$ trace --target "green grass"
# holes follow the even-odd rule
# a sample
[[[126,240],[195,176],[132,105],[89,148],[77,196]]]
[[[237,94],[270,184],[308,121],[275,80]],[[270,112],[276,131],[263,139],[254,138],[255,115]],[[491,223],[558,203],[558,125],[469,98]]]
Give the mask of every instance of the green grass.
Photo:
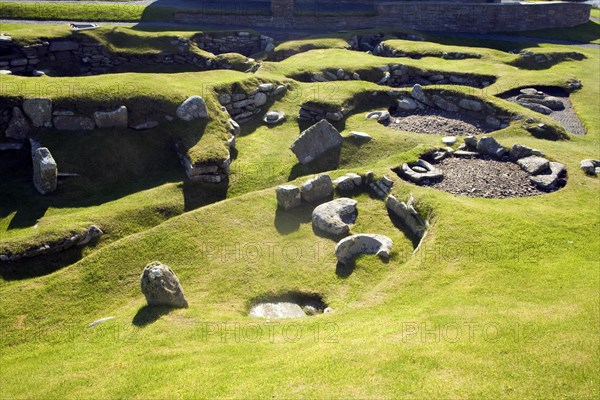
[[[80,85],[90,89],[72,96],[59,93],[52,97],[56,104],[87,113],[98,104],[119,105],[142,111],[134,118],[171,113],[186,96],[198,93],[206,85],[230,92],[235,84],[249,90],[260,81],[289,82],[289,93],[268,107],[287,112],[287,122],[272,128],[256,122],[243,126],[227,191],[187,183],[170,144],[177,138],[188,138],[205,155],[220,151],[224,132],[213,89],[205,93],[212,119],[208,126],[163,123],[151,132],[113,131],[80,135],[40,131],[61,167],[83,175],[65,182],[53,196],[41,197],[31,189],[27,162],[0,160],[0,191],[14,208],[8,213],[0,206],[1,245],[15,248],[95,223],[108,231],[96,246],[85,248],[75,260],[45,276],[0,282],[0,397],[5,398],[191,398],[342,398],[598,398],[599,338],[598,255],[600,251],[598,202],[599,180],[584,175],[577,166],[582,158],[599,158],[600,129],[598,50],[577,48],[587,58],[562,62],[539,72],[511,66],[517,56],[498,51],[499,42],[453,43],[453,51],[482,53],[482,59],[451,61],[433,57],[388,59],[340,49],[340,37],[333,37],[281,62],[266,62],[254,77],[232,71],[166,74],[121,74],[84,78],[2,78],[6,96],[13,99],[31,94],[34,85]],[[539,149],[568,167],[569,184],[558,192],[534,197],[497,200],[467,198],[405,183],[390,170],[417,157],[422,150],[442,145],[439,136],[394,131],[364,118],[363,112],[390,104],[386,88],[368,82],[302,83],[289,80],[297,73],[331,68],[368,69],[396,62],[431,70],[492,74],[499,80],[486,90],[442,86],[477,96],[511,112],[535,115],[493,96],[506,90],[527,85],[565,85],[568,79],[581,78],[584,87],[570,97],[589,134],[558,141],[534,138],[516,124],[493,135],[506,147],[518,142]],[[333,178],[350,171],[394,177],[394,194],[403,200],[413,192],[419,209],[430,219],[432,227],[416,255],[407,237],[391,223],[382,201],[357,195],[359,215],[352,233],[383,233],[394,239],[394,252],[388,264],[372,256],[360,257],[349,277],[337,276],[333,241],[313,234],[309,206],[287,213],[276,211],[275,186],[288,181],[298,184],[314,173],[334,169]],[[354,113],[336,125],[344,137],[352,130],[368,132],[375,140],[363,145],[345,139],[338,157],[319,164],[300,168],[288,147],[301,130],[296,119],[301,102],[312,101],[334,107],[353,105]],[[288,291],[319,292],[336,312],[300,320],[267,322],[246,317],[248,302],[257,297]],[[149,313],[139,289],[139,273],[153,259],[167,263],[178,275],[191,308],[160,315]],[[134,33],[114,48],[151,50],[157,46],[150,34]],[[393,41],[388,44],[425,53],[450,50],[443,44]],[[572,52],[570,47],[543,45],[527,48],[535,52]],[[89,330],[86,324],[109,315],[116,319]],[[283,44],[280,49],[298,49],[302,43]],[[101,40],[115,39],[100,31]],[[258,325],[264,334],[253,338]],[[157,319],[141,327],[137,322]]]
[[[150,21],[173,22],[175,9],[167,7],[149,7],[126,4],[69,4],[31,3],[6,3],[4,2],[0,4],[0,14],[9,19],[52,20],[83,21],[120,21],[127,22]]]

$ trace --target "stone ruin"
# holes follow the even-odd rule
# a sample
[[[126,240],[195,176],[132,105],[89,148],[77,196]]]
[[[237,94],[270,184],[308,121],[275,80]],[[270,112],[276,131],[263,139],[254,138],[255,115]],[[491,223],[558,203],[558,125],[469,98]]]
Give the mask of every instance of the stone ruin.
[[[528,196],[558,190],[566,184],[566,168],[563,164],[548,160],[542,152],[520,144],[515,144],[509,149],[502,146],[493,137],[483,137],[479,140],[473,136],[468,136],[456,152],[451,148],[445,148],[428,152],[415,162],[405,163],[395,170],[401,178],[418,185],[436,187],[452,193],[466,195],[470,197],[495,197],[499,198]],[[458,192],[444,183],[448,178],[455,184],[465,186]],[[471,163],[476,163],[471,170],[479,177],[477,181],[469,181],[470,172],[467,168]],[[477,192],[487,187],[489,194],[481,196]],[[484,170],[487,165],[497,168],[493,172]],[[447,175],[446,168],[452,171],[452,175]],[[475,185],[469,191],[467,185]],[[461,164],[465,171],[461,171]],[[502,193],[495,193],[500,189]],[[453,180],[455,174],[457,178]]]
[[[75,37],[46,40],[41,40],[31,45],[21,45],[14,42],[10,36],[1,36],[0,41],[0,71],[4,74],[13,74],[29,76],[42,76],[47,74],[54,76],[85,76],[127,71],[136,71],[145,67],[186,66],[194,70],[233,69],[232,65],[225,60],[217,57],[204,56],[190,51],[191,46],[196,46],[213,54],[234,53],[242,54],[246,56],[263,51],[269,52],[274,49],[273,39],[267,36],[247,31],[224,33],[200,33],[188,38],[174,36],[170,42],[171,49],[158,52],[154,54],[131,54],[120,52],[114,52],[101,43],[93,42],[91,38],[77,41]],[[251,59],[247,59],[247,70],[251,71],[256,63]]]

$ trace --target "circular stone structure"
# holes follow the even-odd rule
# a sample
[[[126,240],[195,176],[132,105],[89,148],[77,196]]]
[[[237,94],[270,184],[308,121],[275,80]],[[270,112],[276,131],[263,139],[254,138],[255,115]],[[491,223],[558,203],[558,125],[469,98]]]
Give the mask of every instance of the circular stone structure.
[[[557,163],[551,163],[546,172],[535,171],[539,175],[533,175],[524,170],[528,167],[522,162],[523,166],[507,159],[497,160],[477,154],[475,156],[464,158],[460,157],[447,157],[434,164],[436,169],[440,170],[444,176],[440,179],[425,179],[414,183],[420,186],[428,186],[457,195],[471,197],[500,199],[504,198],[533,196],[558,190],[566,183],[564,167],[559,170],[555,170],[553,165],[561,165]],[[552,185],[544,185],[544,180],[551,178],[556,171],[557,177]],[[405,180],[405,175],[398,169],[399,175]]]

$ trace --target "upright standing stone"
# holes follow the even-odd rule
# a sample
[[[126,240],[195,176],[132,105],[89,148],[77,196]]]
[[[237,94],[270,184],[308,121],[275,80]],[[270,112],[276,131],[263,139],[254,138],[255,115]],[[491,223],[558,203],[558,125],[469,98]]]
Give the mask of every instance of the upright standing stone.
[[[337,129],[326,120],[321,120],[301,133],[301,134],[290,147],[298,159],[301,164],[306,164],[318,158],[330,149],[338,148],[342,145],[343,139]]]
[[[42,194],[46,194],[56,190],[57,184],[57,165],[54,159],[48,149],[44,147],[40,147],[33,153],[33,182],[36,189]]]
[[[145,296],[149,306],[168,306],[182,308],[187,308],[188,304],[183,292],[180,282],[174,272],[166,265],[159,262],[152,262],[146,266],[140,278],[141,290]]]

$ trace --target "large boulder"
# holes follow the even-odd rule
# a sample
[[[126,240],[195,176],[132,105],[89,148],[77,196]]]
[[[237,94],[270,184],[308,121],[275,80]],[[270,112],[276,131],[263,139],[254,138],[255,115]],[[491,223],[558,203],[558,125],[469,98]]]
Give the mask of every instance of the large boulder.
[[[181,308],[187,308],[188,304],[183,292],[180,282],[174,272],[166,265],[159,262],[152,262],[145,267],[140,279],[142,292],[145,296],[149,306],[167,306]]]
[[[414,201],[411,194],[407,203],[401,202],[392,195],[389,195],[386,200],[386,206],[391,213],[400,219],[413,235],[422,238],[427,230],[428,224],[418,213],[414,207]]]
[[[293,185],[282,185],[277,187],[276,194],[278,206],[284,210],[288,210],[300,206],[301,202],[301,196],[300,189]]]
[[[312,222],[313,228],[317,230],[333,236],[344,236],[348,234],[350,229],[350,225],[355,222],[357,213],[356,207],[357,201],[349,198],[339,198],[320,205],[313,210],[312,217]]]
[[[480,112],[483,108],[483,103],[477,100],[463,98],[459,101],[458,106],[464,109],[471,111]]]
[[[342,146],[343,139],[337,129],[326,120],[321,120],[301,133],[301,134],[290,147],[292,151],[296,156],[301,164],[306,164],[316,159],[329,150]]]
[[[492,137],[482,137],[477,144],[477,150],[480,154],[487,155],[491,156],[495,158],[502,158],[506,154],[507,150],[502,146]]]
[[[57,178],[58,174],[57,169],[57,165],[49,150],[45,147],[41,147],[36,149],[33,155],[33,182],[36,189],[42,194],[46,194],[54,191],[57,187]]]
[[[25,139],[31,128],[28,122],[25,117],[21,111],[19,107],[14,107],[12,111],[12,117],[5,132],[5,137],[20,140]]]
[[[394,242],[387,236],[376,234],[358,234],[356,235],[349,236],[339,241],[336,246],[335,251],[336,256],[339,262],[343,264],[347,264],[351,262],[359,255],[364,254],[375,254],[385,261],[389,259],[390,253]]]
[[[52,101],[47,98],[34,98],[24,100],[23,105],[23,110],[25,114],[29,117],[34,127],[52,127],[51,119],[52,121]]]
[[[191,96],[182,103],[178,108],[176,112],[177,116],[181,119],[185,121],[189,122],[196,119],[209,119],[208,112],[205,102],[202,97],[198,96]]]
[[[115,127],[126,128],[128,125],[128,111],[126,106],[121,106],[115,110],[106,112],[98,111],[94,113],[94,118],[96,125],[100,128],[110,128]]]
[[[314,178],[308,180],[302,185],[300,189],[301,195],[301,199],[309,203],[317,201],[322,199],[327,198],[333,195],[334,189],[333,183],[329,175],[321,174]]]

